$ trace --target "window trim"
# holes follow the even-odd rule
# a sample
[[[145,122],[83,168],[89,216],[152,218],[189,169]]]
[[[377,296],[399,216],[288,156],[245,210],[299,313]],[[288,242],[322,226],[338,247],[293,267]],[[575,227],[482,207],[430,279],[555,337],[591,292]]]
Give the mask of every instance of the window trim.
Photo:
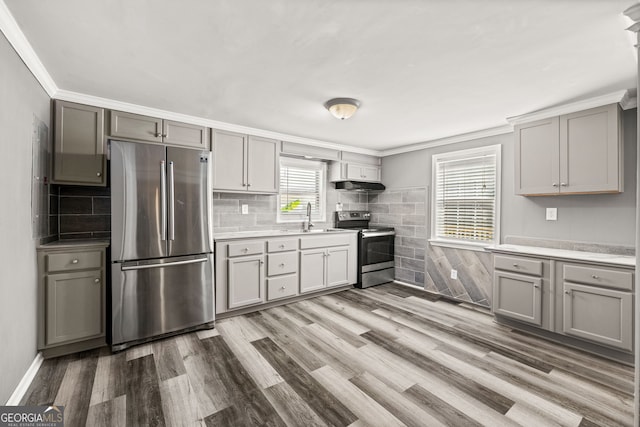
[[[430,237],[427,241],[432,245],[460,249],[479,251],[483,251],[487,247],[499,244],[500,240],[500,234],[501,192],[501,175],[502,165],[501,158],[502,144],[495,144],[481,147],[453,151],[432,155],[432,170],[431,185],[432,191],[431,198],[431,206]],[[450,160],[463,159],[484,154],[494,154],[496,159],[495,193],[494,229],[493,240],[480,242],[444,238],[436,236],[436,229],[437,203],[436,198],[437,162],[444,160]]]
[[[314,217],[312,214],[312,221],[319,222],[326,222],[327,200],[327,192],[328,172],[327,163],[323,161],[307,159],[303,159],[296,157],[285,156],[281,155],[278,161],[279,165],[278,178],[280,178],[280,172],[283,166],[282,162],[303,167],[313,163],[319,166],[322,172],[322,178],[320,181],[320,217]],[[276,203],[276,223],[281,224],[299,223],[305,220],[300,218],[287,218],[281,216],[280,206],[281,186],[279,184]]]

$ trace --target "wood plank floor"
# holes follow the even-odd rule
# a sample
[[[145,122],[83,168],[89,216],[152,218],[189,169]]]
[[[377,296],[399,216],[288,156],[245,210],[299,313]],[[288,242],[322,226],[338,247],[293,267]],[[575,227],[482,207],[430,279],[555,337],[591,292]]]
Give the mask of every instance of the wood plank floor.
[[[392,283],[364,290],[355,289],[218,321],[214,330],[187,334],[135,347],[114,355],[106,349],[46,360],[21,404],[65,405],[65,426],[192,426],[537,426],[632,426],[633,369],[497,325],[484,309],[435,299],[421,291]]]

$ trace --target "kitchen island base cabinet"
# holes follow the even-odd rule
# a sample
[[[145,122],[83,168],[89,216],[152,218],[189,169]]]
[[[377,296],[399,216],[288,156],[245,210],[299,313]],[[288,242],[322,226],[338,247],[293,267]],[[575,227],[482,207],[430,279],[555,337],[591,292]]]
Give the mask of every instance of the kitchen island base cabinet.
[[[89,243],[84,244],[64,243],[42,246],[38,248],[38,266],[39,276],[38,299],[38,348],[45,358],[58,356],[99,347],[106,345],[106,313],[105,309],[106,297],[105,272],[107,243]]]

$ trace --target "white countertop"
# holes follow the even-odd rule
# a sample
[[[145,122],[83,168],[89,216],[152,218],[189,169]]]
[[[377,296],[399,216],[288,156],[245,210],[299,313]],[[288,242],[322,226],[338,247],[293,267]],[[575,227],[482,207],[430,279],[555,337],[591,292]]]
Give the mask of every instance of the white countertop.
[[[359,230],[337,229],[327,229],[325,230],[313,230],[310,232],[304,232],[301,230],[257,230],[253,231],[231,232],[214,233],[214,240],[229,240],[255,238],[278,237],[299,236],[301,235],[310,236],[329,235],[334,234],[355,233]]]
[[[560,249],[530,246],[507,244],[485,247],[486,251],[512,254],[537,256],[557,259],[581,261],[627,267],[635,267],[637,257],[603,253],[588,252]]]
[[[70,239],[66,240],[58,240],[48,243],[37,246],[37,249],[59,249],[70,248],[89,247],[98,246],[107,247],[110,245],[110,241],[107,239]]]

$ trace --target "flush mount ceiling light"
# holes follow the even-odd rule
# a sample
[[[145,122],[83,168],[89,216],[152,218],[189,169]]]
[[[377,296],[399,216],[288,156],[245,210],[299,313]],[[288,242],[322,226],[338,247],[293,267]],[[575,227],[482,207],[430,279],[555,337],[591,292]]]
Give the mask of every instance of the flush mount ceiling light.
[[[351,117],[357,110],[361,104],[358,100],[351,98],[335,98],[326,102],[324,105],[329,111],[335,117],[341,120],[347,119]]]

